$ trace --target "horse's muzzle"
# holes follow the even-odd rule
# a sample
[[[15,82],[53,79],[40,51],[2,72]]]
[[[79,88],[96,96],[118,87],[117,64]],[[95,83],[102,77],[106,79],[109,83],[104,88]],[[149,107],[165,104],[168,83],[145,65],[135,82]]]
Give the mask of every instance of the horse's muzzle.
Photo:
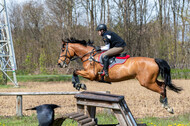
[[[65,63],[61,62],[57,64],[59,65],[58,66],[61,68],[66,68],[68,65]]]
[[[58,66],[61,68],[63,68],[63,62],[59,62],[61,63],[58,63]]]

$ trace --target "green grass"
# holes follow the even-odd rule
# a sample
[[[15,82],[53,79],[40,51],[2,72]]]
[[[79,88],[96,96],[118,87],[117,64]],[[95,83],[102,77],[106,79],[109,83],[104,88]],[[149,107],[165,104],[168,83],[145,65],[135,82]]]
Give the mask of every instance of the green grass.
[[[18,82],[42,82],[57,81],[71,81],[72,77],[71,75],[17,75],[17,78]]]
[[[0,89],[7,88],[12,88],[14,86],[10,85],[1,85],[0,83]]]
[[[171,69],[171,75],[173,79],[190,79],[190,69]]]
[[[190,114],[184,114],[186,115],[182,115],[174,117],[166,118],[162,118],[148,117],[141,119],[137,119],[137,123],[146,123],[147,125],[148,126],[190,126]],[[15,117],[1,117],[0,115],[0,126],[37,126],[38,124],[37,120],[36,115],[31,115],[33,116]],[[118,122],[116,118],[112,115],[102,114],[104,113],[98,113],[97,116],[98,120],[98,124],[118,124]],[[63,126],[77,126],[77,122],[70,119],[66,119],[62,125]]]
[[[72,75],[17,75],[17,81],[20,82],[44,82],[59,81],[71,81],[72,77]],[[80,80],[86,80],[80,76],[79,77]]]
[[[14,117],[1,117],[0,115],[0,126],[37,126],[38,124],[36,116],[37,115],[33,115],[31,116],[18,117],[12,116]]]
[[[161,118],[149,117],[141,119],[138,119],[139,123],[140,122],[146,123],[148,126],[190,126],[190,114],[184,114],[186,115],[182,115],[168,118]]]
[[[37,118],[36,115],[32,115],[33,116],[14,117],[16,116],[10,117],[4,117],[0,116],[0,126],[37,126],[38,124]],[[99,124],[118,124],[117,120],[113,115],[99,114],[97,115]],[[63,126],[77,126],[77,122],[73,120],[69,119],[66,119],[62,125]]]

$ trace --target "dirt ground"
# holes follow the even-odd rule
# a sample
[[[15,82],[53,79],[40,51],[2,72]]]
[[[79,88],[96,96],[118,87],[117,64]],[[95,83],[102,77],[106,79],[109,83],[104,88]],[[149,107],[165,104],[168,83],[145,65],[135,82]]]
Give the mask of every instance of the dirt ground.
[[[135,118],[142,118],[147,116],[160,117],[169,117],[186,113],[190,113],[190,80],[173,80],[173,83],[185,89],[179,94],[167,89],[168,101],[171,107],[172,106],[174,110],[174,114],[169,114],[166,110],[161,107],[159,100],[159,94],[146,89],[139,84],[137,80],[129,80],[124,82],[112,83],[111,85],[95,82],[87,81],[83,82],[87,85],[88,91],[109,91],[113,94],[124,95],[127,103],[129,107]],[[56,104],[62,106],[61,108],[57,108],[55,112],[62,115],[67,113],[76,112],[76,101],[73,95],[68,95],[64,96],[58,95],[51,95],[45,96],[39,95],[41,96],[23,96],[23,115],[32,115],[36,111],[26,111],[25,109],[33,107],[38,105],[45,104]],[[18,84],[22,87],[16,88],[0,89],[0,92],[71,92],[76,91],[72,86],[71,82],[21,82]],[[16,114],[16,96],[1,96],[0,99],[1,102],[0,107],[0,116],[11,116]]]

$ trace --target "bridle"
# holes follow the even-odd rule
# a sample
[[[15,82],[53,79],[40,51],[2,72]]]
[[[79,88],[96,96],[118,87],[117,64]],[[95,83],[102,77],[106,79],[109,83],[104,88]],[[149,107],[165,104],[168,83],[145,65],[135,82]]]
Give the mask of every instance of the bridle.
[[[70,59],[70,57],[71,55],[68,49],[68,43],[70,42],[66,42],[66,48],[64,49],[66,49],[66,53],[63,55],[59,55],[61,56],[58,58],[62,61],[63,65],[67,65],[66,61],[68,57],[69,61],[69,63],[68,63],[69,65],[70,61],[72,61],[76,60],[80,58],[80,59],[90,54],[89,58],[88,59],[83,61],[84,62],[89,61],[87,60],[96,62],[101,63],[95,59],[94,58],[95,55],[99,53],[100,52],[97,52],[93,47],[93,50],[87,53],[82,56],[78,56]],[[61,57],[65,57],[65,59],[64,60],[60,59],[60,58]],[[62,52],[65,51],[65,50],[64,51],[62,47]],[[66,55],[69,54],[70,56]]]
[[[69,63],[68,64],[69,64],[71,60],[70,61],[70,57],[66,54],[68,53],[70,56],[70,53],[68,49],[68,41],[66,44],[66,51],[65,55],[60,55],[60,56],[59,59],[64,63],[62,64],[67,65],[66,63],[67,57],[69,59]],[[65,57],[65,59],[63,61],[60,57]],[[63,52],[64,52],[63,48],[64,46],[63,44],[62,51]]]

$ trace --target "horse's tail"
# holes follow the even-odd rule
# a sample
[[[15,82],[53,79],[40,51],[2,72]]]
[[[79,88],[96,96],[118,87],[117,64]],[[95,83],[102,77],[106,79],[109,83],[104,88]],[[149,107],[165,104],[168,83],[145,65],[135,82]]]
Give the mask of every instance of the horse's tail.
[[[171,72],[169,64],[164,60],[162,59],[155,59],[155,62],[158,64],[159,68],[159,73],[161,73],[161,76],[164,80],[165,86],[167,86],[172,90],[178,93],[183,89],[180,87],[178,87],[173,84],[172,85],[171,78],[171,73],[169,72]]]

